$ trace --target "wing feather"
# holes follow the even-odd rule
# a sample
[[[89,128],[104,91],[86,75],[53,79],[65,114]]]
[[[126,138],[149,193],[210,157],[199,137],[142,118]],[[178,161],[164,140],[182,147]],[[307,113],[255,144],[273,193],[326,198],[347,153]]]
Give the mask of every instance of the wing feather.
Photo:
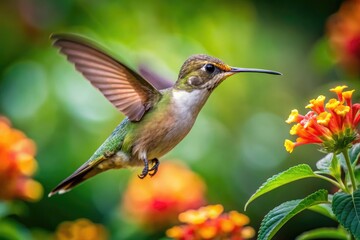
[[[161,93],[146,80],[138,74],[97,47],[84,38],[75,35],[63,34],[50,36],[54,41],[54,45],[60,49],[60,52],[67,56],[67,59],[74,64],[76,69],[83,74],[85,78],[91,82],[114,106],[122,112],[132,121],[139,121],[145,112],[155,104],[161,97]]]

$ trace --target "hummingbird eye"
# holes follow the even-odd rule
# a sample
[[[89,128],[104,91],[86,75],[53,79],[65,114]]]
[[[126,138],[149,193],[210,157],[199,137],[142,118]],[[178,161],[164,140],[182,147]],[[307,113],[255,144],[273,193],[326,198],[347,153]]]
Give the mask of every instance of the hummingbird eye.
[[[215,70],[215,66],[212,64],[206,64],[204,67],[206,72],[210,73],[210,74],[214,72]]]

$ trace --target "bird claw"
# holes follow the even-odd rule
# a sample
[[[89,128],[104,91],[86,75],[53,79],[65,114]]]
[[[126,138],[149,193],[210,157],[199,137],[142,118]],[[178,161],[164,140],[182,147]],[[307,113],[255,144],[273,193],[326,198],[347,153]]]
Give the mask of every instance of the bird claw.
[[[160,162],[158,162],[160,161],[156,158],[152,160],[152,163],[153,165],[151,169],[149,169],[149,173],[150,171],[152,172],[148,174],[151,176],[149,177],[152,177],[157,173]]]
[[[141,179],[142,179],[146,177],[148,173],[145,173],[144,169],[145,170],[144,168],[142,173],[137,176]]]
[[[144,167],[141,174],[137,176],[141,179],[145,178],[148,174],[151,178],[152,177],[157,173],[158,169],[160,163],[158,159],[154,158],[156,159],[152,159],[151,161],[153,165],[149,170],[148,161],[146,160],[144,160]]]

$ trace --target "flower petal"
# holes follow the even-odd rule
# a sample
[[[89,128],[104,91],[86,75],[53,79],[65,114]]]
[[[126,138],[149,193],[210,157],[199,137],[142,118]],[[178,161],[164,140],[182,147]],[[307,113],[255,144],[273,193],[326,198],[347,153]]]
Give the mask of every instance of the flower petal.
[[[290,114],[288,118],[285,122],[289,124],[294,122],[298,122],[300,118],[299,113],[298,115],[298,111],[297,109],[293,109]]]
[[[286,151],[289,151],[287,152],[292,153],[293,150],[295,146],[295,143],[287,139],[286,139],[284,143],[284,145],[286,149]]]

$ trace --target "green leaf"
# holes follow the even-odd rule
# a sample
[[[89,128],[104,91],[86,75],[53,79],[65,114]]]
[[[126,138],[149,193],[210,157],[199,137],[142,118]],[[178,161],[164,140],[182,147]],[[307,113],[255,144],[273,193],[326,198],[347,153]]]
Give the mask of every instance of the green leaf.
[[[350,148],[349,153],[350,160],[353,166],[355,166],[357,164],[360,152],[360,143],[356,143],[358,144],[355,144]],[[340,161],[342,167],[346,170],[347,168],[345,159],[343,155],[344,154],[339,154],[337,155]]]
[[[316,165],[317,169],[322,173],[329,174],[331,174],[330,170],[332,158],[333,158],[333,153],[330,153],[328,154],[317,162]]]
[[[324,174],[328,174],[334,177],[339,181],[341,178],[341,166],[344,165],[346,166],[345,159],[341,160],[339,160],[340,155],[333,156],[335,155],[332,153],[330,153],[328,154],[317,162],[316,165],[316,166],[319,171],[315,172],[317,173]]]
[[[360,151],[360,143],[357,143],[356,145],[355,143],[349,151],[349,153],[350,159],[354,166],[355,164],[356,166],[359,157]]]
[[[303,199],[289,201],[284,203],[273,209],[265,216],[261,224],[258,235],[258,240],[266,240],[271,239],[282,226],[289,220],[297,214],[306,209],[310,207],[319,204],[328,202],[328,193],[325,189],[321,189]]]
[[[332,208],[335,215],[340,223],[350,232],[354,235],[357,239],[360,238],[360,189],[353,192],[353,194],[349,194],[342,192],[338,192],[334,194],[332,204]]]
[[[302,164],[292,167],[285,171],[273,176],[270,178],[264,183],[260,187],[249,199],[246,203],[244,209],[246,210],[247,206],[254,200],[260,196],[274,189],[294,181],[310,177],[316,177],[315,173],[313,171],[309,165],[305,164]]]
[[[330,174],[331,160],[332,162],[333,153],[330,153],[328,154],[317,162],[316,165],[317,168],[321,173]],[[360,153],[360,143],[356,143],[358,144],[354,144],[349,151],[349,156],[352,164],[355,165],[357,164]],[[338,154],[337,156],[340,162],[341,167],[342,167],[345,169],[347,169],[346,162],[344,158],[343,154]]]
[[[351,238],[347,232],[342,229],[330,228],[320,228],[316,229],[309,231],[303,233],[296,238],[296,240],[301,240],[320,239],[318,238],[325,239],[333,239],[350,240]]]
[[[321,204],[315,205],[309,208],[309,210],[311,210],[315,212],[319,213],[329,218],[337,221],[337,220],[333,212],[330,204],[328,203],[324,203],[326,204]],[[329,199],[329,196],[328,197]]]
[[[360,166],[359,165],[355,167],[354,171],[355,177],[358,182],[360,182]]]

